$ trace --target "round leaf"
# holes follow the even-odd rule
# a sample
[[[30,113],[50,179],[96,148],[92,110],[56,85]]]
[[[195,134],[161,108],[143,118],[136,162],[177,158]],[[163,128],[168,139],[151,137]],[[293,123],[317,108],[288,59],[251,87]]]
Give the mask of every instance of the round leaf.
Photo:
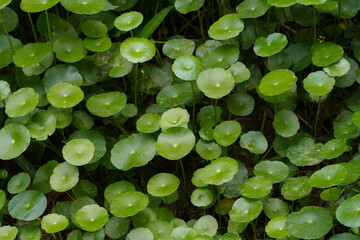
[[[318,44],[312,46],[312,60],[313,64],[320,67],[324,67],[336,62],[340,60],[343,55],[343,51],[342,47],[332,42],[327,42]]]
[[[208,31],[209,36],[214,39],[217,40],[226,40],[237,36],[244,28],[244,22],[236,15],[238,14],[228,14],[223,16],[218,20],[211,25]]]
[[[217,99],[221,98],[230,93],[233,88],[235,83],[234,78],[230,72],[226,70],[220,68],[216,68],[214,69],[208,69],[200,73],[197,79],[197,84],[199,88],[206,96],[210,98]]]
[[[94,52],[104,52],[110,49],[112,45],[111,39],[109,37],[105,36],[103,36],[103,37],[95,39],[91,38],[88,38],[88,37],[83,40],[83,46],[87,49]]]
[[[346,151],[348,147],[345,139],[332,139],[322,146],[320,153],[325,159],[331,159],[336,158],[340,156]]]
[[[187,55],[191,55],[195,49],[195,43],[193,40],[185,39],[172,39],[168,41],[163,45],[163,53],[167,56],[173,59],[175,59],[181,56]]]
[[[153,233],[147,228],[137,228],[132,230],[131,230],[127,236],[126,235],[126,240],[153,240],[154,238]]]
[[[289,213],[289,207],[287,203],[278,198],[269,198],[264,204],[264,212],[268,218],[272,219],[281,216],[287,216]]]
[[[202,189],[198,188],[193,191],[191,195],[191,202],[194,206],[199,207],[205,207],[209,206],[213,202],[213,198],[214,198],[213,194],[210,190],[206,189]]]
[[[248,179],[245,182],[240,188],[240,194],[244,196],[250,198],[259,198],[263,197],[267,195],[271,192],[272,188],[272,183],[268,178],[260,176],[256,176]]]
[[[61,0],[22,0],[20,6],[21,10],[32,13],[39,12],[46,10],[56,5]]]
[[[94,155],[95,147],[93,143],[90,140],[86,139],[74,139],[66,143],[62,150],[62,153],[65,160],[69,163],[75,166],[79,166],[84,165],[90,162]]]
[[[163,197],[169,195],[175,191],[176,191],[180,183],[180,181],[175,175],[167,173],[159,173],[150,178],[147,184],[147,190],[150,195],[157,197]]]
[[[125,192],[135,191],[135,186],[131,183],[127,181],[123,180],[111,184],[108,186],[106,188],[104,192],[104,196],[107,202],[112,203],[116,198],[116,197]]]
[[[286,200],[290,200],[293,201],[309,195],[312,189],[312,185],[310,183],[309,178],[305,177],[301,177],[291,178],[286,181],[281,188],[281,194]]]
[[[290,137],[296,134],[300,127],[299,121],[296,115],[291,111],[285,109],[280,111],[279,111],[275,114],[273,124],[274,128],[278,134],[284,137]]]
[[[79,61],[85,57],[87,53],[87,51],[84,47],[81,39],[75,36],[63,36],[65,37],[58,38],[54,43],[53,50],[56,54],[56,58],[64,62],[71,63]]]
[[[250,131],[243,135],[242,135],[239,142],[241,147],[246,149],[255,154],[261,154],[265,152],[268,146],[267,140],[261,132],[254,131]]]
[[[140,134],[135,134],[127,138],[123,139],[116,143],[111,151],[111,162],[115,167],[124,171],[128,170],[134,167],[138,167],[146,165],[150,161],[154,158],[156,152],[155,149],[155,142],[151,136],[143,133],[138,133]]]
[[[257,18],[265,14],[270,7],[271,7],[267,2],[266,0],[245,0],[239,4],[236,9],[237,12],[239,17],[242,18]]]
[[[25,88],[21,88],[16,91],[9,96],[6,102],[5,108],[5,112],[9,117],[14,118],[20,117],[25,115],[31,112],[37,105],[39,101],[39,94],[35,92],[34,88],[26,87]]]
[[[79,14],[94,14],[102,11],[106,5],[106,1],[104,0],[61,0],[61,3],[66,10]]]
[[[115,20],[114,24],[116,28],[122,31],[129,31],[136,28],[137,27],[141,24],[143,20],[143,16],[140,12],[132,11],[130,12],[124,13],[115,19]]]
[[[319,238],[323,236],[330,231],[333,225],[332,218],[328,211],[321,207],[313,206],[308,206],[303,208],[298,212],[294,212],[288,215],[286,222],[286,228],[290,231],[291,235],[301,238],[308,239],[315,239]]]
[[[325,72],[321,71],[317,71],[317,72],[310,73],[303,81],[305,90],[311,94],[317,96],[323,96],[331,92],[332,89],[335,84],[335,79],[327,75]]]
[[[54,85],[48,90],[47,94],[47,98],[51,105],[55,107],[62,108],[69,108],[73,107],[82,101],[84,97],[84,94],[82,90],[78,87],[71,84],[71,83],[62,82]]]
[[[278,161],[271,161],[267,160],[259,163],[255,165],[254,170],[255,175],[258,176],[262,176],[268,178],[274,185],[274,183],[278,183],[286,179],[289,173],[289,168],[285,163]]]
[[[229,110],[233,115],[240,116],[246,116],[252,113],[253,110],[255,105],[255,101],[249,94],[243,93],[236,93],[229,95],[227,99],[227,106]]]
[[[0,228],[0,238],[4,240],[12,240],[16,239],[17,233],[18,233],[18,229],[16,227],[10,226],[3,226],[1,227]]]
[[[96,20],[88,20],[81,23],[80,29],[87,37],[94,38],[99,38],[104,37],[107,33],[108,30],[105,24],[100,21]]]
[[[249,222],[257,218],[260,213],[261,213],[262,209],[262,205],[261,201],[254,199],[242,198],[240,198],[235,201],[229,214],[231,220],[235,221],[240,223]]]
[[[273,238],[281,238],[286,237],[286,236],[291,233],[285,228],[286,218],[286,216],[280,216],[270,220],[267,224],[265,228],[267,235]]]
[[[148,196],[140,192],[134,191],[129,191],[131,192],[126,192],[122,193],[116,197],[110,205],[110,210],[113,215],[124,218],[127,217],[132,216],[146,208],[149,202]]]
[[[8,192],[12,194],[15,194],[27,190],[25,189],[29,186],[31,179],[30,175],[24,172],[21,172],[11,178],[8,183],[7,188]]]
[[[234,177],[238,170],[238,163],[233,158],[225,157],[221,157],[213,161],[204,168],[201,178],[201,181],[205,183],[205,184],[220,185],[226,182],[229,182]]]
[[[339,164],[334,164],[326,166],[312,174],[310,178],[310,184],[315,187],[320,188],[329,188],[333,186],[337,185],[344,181],[347,175],[347,171],[345,167]]]
[[[285,35],[280,33],[273,33],[269,35],[268,34],[267,38],[261,37],[257,38],[254,44],[254,50],[255,54],[261,57],[268,57],[273,55],[281,51],[287,44],[288,43],[287,39]]]
[[[296,82],[297,78],[294,73],[290,70],[284,69],[279,69],[272,71],[264,76],[261,80],[259,87],[259,91],[263,94],[267,96],[275,96],[285,92],[291,88]]]
[[[192,11],[195,11],[201,8],[203,5],[205,1],[206,0],[175,0],[175,6],[176,10],[182,14],[186,14]]]
[[[342,224],[349,227],[353,227],[356,228],[360,226],[360,194],[358,194],[354,196],[343,201],[337,209],[336,212],[336,219]]]
[[[151,41],[147,39],[139,38],[129,38],[123,42],[120,47],[120,49],[121,55],[129,61],[133,63],[145,62],[148,61],[154,57],[156,51],[155,47]]]
[[[47,205],[47,201],[45,196],[43,193],[33,190],[28,190],[20,193],[14,196],[9,202],[8,209],[11,216],[12,217],[20,220],[29,221],[33,220],[37,218],[43,214],[45,210]]]
[[[214,128],[213,132],[213,136],[217,143],[222,146],[225,147],[229,146],[235,142],[241,133],[241,125],[237,122],[232,120],[228,120],[221,123]]]
[[[80,227],[86,231],[90,231],[91,232],[96,231],[100,229],[108,222],[109,216],[105,208],[101,207],[96,204],[92,204],[90,205],[86,205],[79,210],[77,212],[75,216],[75,223],[80,226]]]
[[[160,129],[160,125],[159,124],[161,117],[159,114],[153,113],[147,113],[145,114],[144,114],[138,119],[136,123],[136,127],[139,132],[146,133],[150,133],[155,132]]]
[[[50,177],[50,184],[52,189],[58,192],[64,192],[71,189],[72,188],[78,183],[79,179],[79,172],[77,167],[65,162],[59,164],[54,168],[53,173]]]
[[[54,233],[59,232],[63,230],[69,225],[69,221],[68,220],[65,216],[54,213],[44,216],[41,222],[41,226],[43,230],[44,229],[46,233]]]
[[[172,127],[174,128],[169,128],[166,132],[162,132],[159,136],[155,146],[158,153],[165,158],[171,160],[176,160],[184,157],[191,151],[195,144],[195,137],[193,133],[189,129],[178,127]]]
[[[202,67],[201,63],[199,59],[193,56],[189,55],[185,55],[183,56],[177,57],[172,66],[172,70],[173,70],[176,76],[186,81],[195,80],[198,76],[200,73],[202,69]]]
[[[0,131],[0,146],[1,144],[0,153],[0,159],[5,160],[7,160],[15,158],[21,155],[28,147],[30,143],[30,134],[27,128],[24,126],[18,123],[12,123],[5,125]]]
[[[46,43],[30,43],[21,48],[16,51],[13,57],[14,64],[19,67],[29,67],[34,65],[40,62],[45,56],[49,54],[52,50],[50,45]]]
[[[126,106],[127,98],[125,94],[121,92],[110,92],[106,93],[103,93],[96,95],[93,96],[88,99],[86,103],[86,106],[90,113],[91,113],[97,116],[104,117],[108,117],[116,114],[119,112]]]

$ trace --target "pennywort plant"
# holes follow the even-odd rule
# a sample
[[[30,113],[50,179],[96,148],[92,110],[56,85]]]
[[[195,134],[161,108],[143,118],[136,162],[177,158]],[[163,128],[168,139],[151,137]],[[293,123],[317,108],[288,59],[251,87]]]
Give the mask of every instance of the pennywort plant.
[[[292,239],[360,239],[360,159],[359,155],[360,115],[360,55],[359,18],[360,2],[355,0],[99,0],[0,0],[0,239],[9,240],[64,239],[187,240]]]

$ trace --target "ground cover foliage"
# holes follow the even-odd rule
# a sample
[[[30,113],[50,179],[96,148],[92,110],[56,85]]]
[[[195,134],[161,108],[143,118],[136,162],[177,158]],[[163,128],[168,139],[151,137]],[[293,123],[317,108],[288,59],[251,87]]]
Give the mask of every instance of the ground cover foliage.
[[[360,128],[360,29],[358,13],[360,2],[355,0],[150,0],[0,0],[0,167],[0,240],[60,239],[79,240],[124,239],[128,240],[287,239],[360,239],[360,190],[359,186],[360,168],[359,142]]]

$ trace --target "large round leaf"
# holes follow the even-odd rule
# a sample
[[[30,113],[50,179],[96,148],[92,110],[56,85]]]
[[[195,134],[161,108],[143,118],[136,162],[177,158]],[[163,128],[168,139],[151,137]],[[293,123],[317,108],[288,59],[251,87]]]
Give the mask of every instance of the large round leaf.
[[[132,11],[130,12],[124,13],[115,19],[114,24],[116,28],[122,31],[129,31],[136,28],[137,27],[141,24],[143,20],[143,16],[140,12]]]
[[[174,128],[169,128],[166,132],[162,132],[159,136],[155,145],[156,147],[156,151],[162,156],[167,159],[172,160],[176,160],[184,157],[191,151],[195,144],[195,137],[191,130],[186,128],[178,127],[172,127]]]
[[[61,3],[66,10],[79,14],[94,14],[102,11],[106,5],[106,1],[104,0],[61,0]]]
[[[290,231],[291,235],[301,238],[308,239],[315,239],[319,238],[323,236],[330,231],[333,225],[332,218],[329,212],[322,207],[312,206],[308,206],[303,208],[298,212],[294,212],[288,215],[286,222],[286,228]]]
[[[213,23],[210,27],[208,31],[209,36],[214,39],[219,40],[226,40],[237,36],[244,28],[244,22],[236,15],[238,14],[228,14],[224,16],[223,16],[217,21]]]
[[[273,33],[269,35],[268,34],[267,38],[261,37],[257,38],[254,44],[254,50],[255,54],[261,57],[268,57],[273,55],[281,51],[287,44],[288,43],[287,39],[285,35],[280,33]]]
[[[123,42],[120,47],[120,49],[121,55],[129,61],[133,63],[145,62],[148,61],[154,57],[156,51],[155,47],[151,41],[147,39],[141,38],[129,38]]]
[[[255,101],[249,94],[237,92],[228,96],[227,101],[227,106],[229,110],[233,115],[240,116],[246,116],[252,113],[253,110],[255,105]]]
[[[309,178],[308,178],[304,176],[302,177],[297,177],[288,179],[282,186],[281,189],[281,194],[286,200],[290,200],[293,201],[309,195],[312,189],[312,185],[310,183]]]
[[[305,90],[311,94],[317,96],[323,96],[331,92],[332,89],[335,84],[335,79],[326,74],[326,73],[322,71],[319,71],[311,73],[303,80]]]
[[[91,141],[95,147],[94,155],[90,162],[88,163],[91,163],[95,162],[100,159],[105,155],[106,151],[106,143],[105,139],[103,135],[101,135],[99,131],[91,130],[79,130],[74,132],[69,136],[69,140],[76,139],[87,139]]]
[[[82,23],[81,22],[80,28],[83,33],[88,37],[93,38],[99,38],[103,37],[107,34],[108,30],[105,24],[98,20],[88,20]]]
[[[43,80],[44,85],[44,89],[46,92],[54,85],[61,82],[68,82],[76,86],[80,87],[83,83],[83,79],[79,72],[73,65],[63,64],[61,65],[57,65],[51,68],[50,68],[45,72]]]
[[[64,230],[69,224],[69,222],[67,218],[63,215],[58,214],[54,213],[50,213],[52,214],[48,214],[42,218],[41,224],[41,228],[44,229],[46,233],[55,233]]]
[[[12,123],[5,125],[0,131],[0,159],[5,160],[7,160],[15,158],[21,155],[28,147],[30,143],[30,134],[28,129],[24,126],[18,123]]]
[[[124,218],[132,216],[146,208],[149,202],[148,196],[140,192],[134,191],[129,191],[131,192],[126,192],[122,193],[116,197],[110,205],[110,209],[111,213],[115,216]]]
[[[272,71],[264,76],[261,80],[259,87],[259,91],[263,94],[267,96],[275,96],[285,92],[291,88],[296,82],[297,78],[294,73],[290,70],[284,69],[279,69]]]
[[[267,140],[266,139],[262,133],[257,131],[250,131],[241,136],[241,137],[239,142],[241,147],[246,149],[255,154],[261,154],[265,152],[268,146]]]
[[[16,239],[17,233],[18,233],[18,229],[16,227],[12,226],[3,226],[1,227],[0,228],[0,238],[3,240],[12,240]]]
[[[56,58],[64,62],[71,63],[79,61],[85,57],[87,53],[87,51],[84,47],[81,39],[75,36],[64,36],[60,38],[58,38],[55,42],[54,40],[54,45],[53,49],[56,54]]]
[[[238,163],[233,158],[225,157],[220,157],[212,162],[204,168],[201,178],[201,181],[205,183],[205,184],[220,185],[224,183],[229,182],[234,177],[238,170]]]
[[[216,68],[214,69],[208,69],[200,73],[197,79],[197,84],[199,88],[206,96],[210,98],[217,99],[221,98],[230,93],[233,88],[235,83],[234,78],[230,72],[226,70],[220,68]]]
[[[125,192],[135,191],[135,186],[131,183],[127,181],[123,180],[111,184],[108,186],[106,188],[104,192],[104,198],[110,203],[112,203],[116,198],[116,197]]]
[[[237,12],[239,17],[242,18],[257,18],[265,14],[270,7],[271,7],[267,2],[266,0],[245,0],[239,4],[236,9]]]
[[[29,186],[31,179],[30,175],[24,172],[21,172],[11,178],[8,183],[7,187],[7,191],[12,194],[16,194],[20,192],[25,191],[28,186]]]
[[[113,91],[115,92],[102,93],[91,97],[87,100],[86,105],[87,109],[93,114],[102,117],[108,117],[116,114],[122,110],[125,106],[127,101],[127,98],[125,94],[121,92],[117,92]]]
[[[326,42],[324,43],[319,43],[312,46],[312,60],[313,64],[320,67],[324,67],[336,62],[340,60],[343,55],[343,51],[342,47],[332,42]]]
[[[289,173],[289,168],[285,163],[278,161],[273,161],[265,160],[255,165],[254,170],[255,175],[258,176],[262,176],[268,178],[274,185],[274,183],[278,183],[286,179]]]
[[[47,98],[51,105],[55,107],[62,108],[69,108],[73,107],[83,100],[84,96],[84,94],[82,90],[78,87],[66,82],[62,82],[54,85],[48,90],[47,94]]]
[[[213,132],[213,136],[217,143],[222,146],[226,147],[229,146],[235,142],[238,138],[241,133],[241,125],[236,121],[232,120],[228,120],[221,123],[214,128]]]
[[[32,13],[36,12],[40,12],[48,9],[56,5],[61,0],[22,0],[20,6],[21,10]]]
[[[30,43],[16,51],[13,57],[14,64],[19,67],[29,67],[34,65],[40,62],[45,56],[49,54],[52,50],[50,45],[46,43]]]
[[[194,80],[197,78],[200,73],[202,69],[202,67],[201,63],[199,59],[191,55],[184,55],[179,57],[177,57],[172,66],[172,70],[173,70],[176,76],[186,81]]]
[[[159,173],[150,178],[147,184],[147,190],[150,195],[157,197],[163,197],[169,195],[177,190],[178,187],[180,183],[180,181],[175,175],[167,173]]]
[[[65,144],[62,150],[62,153],[65,160],[69,163],[75,166],[79,166],[84,165],[90,162],[94,155],[95,147],[93,143],[90,140],[86,139],[73,139]]]
[[[9,202],[8,209],[11,217],[21,220],[27,221],[31,221],[37,218],[43,214],[45,210],[47,205],[47,201],[45,195],[38,191],[33,190],[29,190],[20,193],[14,196]]]
[[[300,127],[299,121],[296,115],[291,111],[285,109],[280,111],[279,111],[275,114],[273,124],[274,128],[278,134],[284,137],[290,137],[296,134]]]
[[[321,156],[320,152],[320,148],[321,149],[323,145],[320,143],[314,143],[313,139],[309,137],[304,137],[297,140],[290,144],[290,146],[287,150],[287,157],[289,158],[290,162],[296,165],[297,166],[311,166],[316,165],[323,161],[325,159]]]
[[[192,11],[195,11],[201,8],[203,5],[205,1],[206,0],[176,0],[175,3],[175,7],[177,11],[183,14],[186,14]]]
[[[70,164],[66,162],[65,162],[58,164],[54,169],[52,174],[50,177],[50,184],[52,189],[58,192],[64,192],[69,190],[75,186],[78,183],[79,179],[79,171],[77,167]]]
[[[265,177],[261,176],[256,176],[246,180],[244,184],[240,187],[240,191],[241,195],[242,195],[249,198],[259,198],[263,197],[267,195],[271,192],[272,188],[272,184],[271,180]]]
[[[290,232],[285,228],[286,220],[286,216],[280,216],[270,220],[267,224],[265,228],[267,235],[273,238],[283,238],[290,234]]]
[[[337,185],[344,181],[347,175],[347,171],[345,167],[340,164],[334,164],[326,166],[312,174],[310,178],[310,184],[315,187],[320,188],[329,188],[333,186]]]
[[[127,138],[123,139],[116,143],[111,151],[111,162],[115,167],[124,171],[128,170],[134,167],[144,166],[145,165],[154,158],[156,152],[155,149],[155,142],[151,136],[143,133],[138,133],[140,134],[135,134]]]
[[[345,139],[332,139],[323,145],[320,151],[320,154],[326,159],[332,159],[341,156],[348,148],[347,144]]]
[[[109,216],[105,208],[101,207],[96,204],[89,204],[91,205],[86,205],[79,210],[77,212],[75,216],[75,223],[78,225],[83,229],[91,232],[96,231],[102,228],[107,222],[109,218]]]
[[[5,108],[5,112],[9,117],[14,118],[20,117],[25,115],[31,112],[37,105],[39,101],[39,95],[34,89],[29,87],[24,87],[26,88],[21,88],[16,91],[9,96],[6,102]]]
[[[238,198],[234,203],[230,212],[229,213],[230,219],[235,221],[238,222],[249,222],[253,220],[258,217],[258,216],[261,212],[263,207],[261,201],[254,199],[242,198]]]
[[[342,224],[349,227],[353,227],[356,228],[360,226],[360,194],[358,194],[354,196],[343,201],[337,209],[336,212],[336,219]]]

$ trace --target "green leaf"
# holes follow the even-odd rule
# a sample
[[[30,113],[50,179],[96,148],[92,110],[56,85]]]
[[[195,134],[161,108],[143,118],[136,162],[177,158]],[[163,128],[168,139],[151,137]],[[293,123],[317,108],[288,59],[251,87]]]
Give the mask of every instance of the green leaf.
[[[297,177],[288,179],[281,188],[281,194],[286,200],[290,200],[293,201],[309,195],[312,189],[312,185],[310,183],[309,178],[308,178],[304,176],[302,177]]]
[[[7,6],[7,5],[11,3],[12,0],[0,0],[0,9],[2,9]]]
[[[116,143],[111,151],[111,163],[117,168],[126,171],[134,167],[138,167],[146,165],[150,161],[154,158],[156,152],[155,149],[155,142],[151,136],[143,133],[138,133],[140,134],[135,134],[127,138],[123,139]]]
[[[233,88],[235,83],[234,79],[232,75],[229,71],[220,68],[216,68],[214,69],[208,69],[200,73],[197,79],[197,84],[199,88],[206,96],[210,98],[217,99],[221,98],[230,93]]]
[[[121,92],[106,92],[108,93],[103,93],[96,95],[93,96],[88,99],[86,103],[86,106],[90,113],[91,113],[97,116],[104,117],[108,117],[116,114],[122,110],[125,106],[127,101],[127,98],[125,94]]]
[[[290,70],[284,69],[279,69],[272,71],[264,76],[261,80],[259,87],[259,91],[263,94],[267,96],[275,96],[285,92],[291,88],[296,82],[297,78],[294,73]]]
[[[270,7],[271,7],[267,2],[266,0],[245,0],[239,4],[236,9],[237,12],[239,17],[242,18],[257,18],[265,14]]]
[[[51,53],[52,49],[50,45],[46,43],[29,43],[16,51],[13,57],[14,64],[19,67],[29,67],[34,65],[40,62],[44,57],[50,53]]]
[[[199,10],[203,5],[205,1],[206,0],[175,0],[175,6],[176,10],[182,14],[186,14],[190,12]]]
[[[343,55],[343,51],[342,47],[332,42],[327,42],[323,43],[318,43],[312,46],[312,61],[315,66],[324,67],[325,67],[340,60]]]
[[[188,81],[195,80],[201,72],[202,70],[202,65],[199,59],[193,56],[188,55],[177,57],[172,66],[172,70],[173,70],[176,76],[186,81]]]
[[[83,46],[87,49],[93,52],[104,52],[110,49],[112,45],[111,39],[109,37],[105,36],[103,36],[103,37],[95,39],[91,38],[88,37],[83,40]]]
[[[77,69],[72,65],[67,64],[63,64],[61,65],[57,65],[51,68],[50,68],[45,72],[43,80],[44,85],[44,89],[46,92],[54,85],[58,83],[64,82],[68,82],[74,85],[75,86],[80,87],[83,83],[83,79],[81,75]]]
[[[329,212],[322,207],[312,206],[305,206],[300,211],[289,214],[286,220],[286,228],[290,231],[291,235],[301,238],[308,239],[315,239],[319,238],[323,236],[330,231],[333,225],[332,218]]]
[[[46,10],[56,5],[61,0],[22,0],[20,6],[21,10],[32,13],[39,12]]]
[[[359,216],[360,208],[360,194],[358,194],[354,196],[343,201],[337,209],[336,212],[336,218],[339,222],[345,226],[352,227],[356,228],[360,226],[360,214]]]
[[[255,154],[261,154],[265,152],[268,147],[268,144],[266,139],[262,133],[257,131],[250,131],[241,136],[241,137],[239,142],[241,147],[246,149]]]
[[[258,199],[238,198],[234,203],[232,207],[232,209],[229,213],[230,219],[240,223],[245,222],[249,222],[257,218],[258,216],[261,212],[263,207],[261,201],[257,200]]]
[[[195,137],[193,133],[189,129],[178,127],[172,127],[174,128],[169,128],[166,132],[162,132],[159,136],[155,145],[157,152],[162,156],[167,159],[172,160],[176,160],[184,157],[191,151],[195,144]]]
[[[8,65],[13,62],[13,54],[8,40],[5,34],[0,34],[0,68],[6,67]],[[21,41],[11,36],[10,37],[10,41],[11,41],[15,52],[23,47]]]
[[[69,108],[73,107],[82,101],[84,97],[84,94],[82,90],[78,87],[71,84],[71,83],[62,82],[54,85],[48,90],[47,94],[47,98],[51,105],[55,107],[62,108]]]
[[[131,230],[127,236],[126,235],[126,240],[153,240],[154,238],[153,233],[147,228],[137,228],[132,230]]]
[[[122,31],[129,31],[136,28],[137,27],[141,24],[143,20],[143,16],[140,12],[132,11],[123,14],[116,18],[114,24],[116,28]]]
[[[324,167],[321,169],[313,173],[310,178],[310,184],[315,187],[320,188],[329,188],[333,186],[337,185],[344,181],[347,175],[347,171],[345,167],[340,164],[333,164]]]
[[[174,6],[172,5],[169,6],[163,9],[157,14],[149,21],[147,23],[143,28],[139,34],[137,36],[141,38],[149,38],[158,27],[163,21],[170,11]]]
[[[223,16],[218,20],[211,25],[208,31],[209,36],[214,39],[217,40],[226,40],[237,36],[244,28],[244,22],[236,15],[238,14],[228,14]]]
[[[41,222],[41,226],[43,230],[47,233],[54,233],[59,232],[63,230],[69,225],[69,221],[68,220],[65,216],[54,213],[50,214],[48,214],[42,218]]]
[[[289,168],[285,163],[278,161],[273,161],[265,160],[255,165],[254,170],[255,175],[258,176],[262,176],[268,178],[273,184],[278,183],[286,179],[289,173]]]
[[[213,161],[204,168],[201,178],[201,181],[206,184],[219,185],[230,181],[234,177],[238,170],[238,166],[237,162],[233,158],[225,157],[221,157]]]
[[[102,11],[106,5],[106,1],[104,0],[61,0],[61,3],[66,10],[79,14],[89,14],[89,15],[97,13]]]
[[[114,199],[112,203],[110,203],[110,210],[113,215],[118,217],[122,217],[123,218],[132,216],[144,209],[146,208],[149,202],[148,196],[140,192],[136,191],[132,191],[128,192],[125,192],[120,194]]]
[[[105,24],[100,21],[96,20],[88,20],[82,23],[81,22],[80,28],[81,30],[87,37],[92,38],[99,38],[103,37],[107,34],[108,30]]]
[[[131,183],[127,181],[123,180],[111,184],[108,186],[106,188],[104,192],[104,196],[107,202],[112,203],[116,198],[116,197],[125,192],[135,191],[135,186]]]
[[[94,232],[100,229],[108,222],[109,216],[105,208],[101,207],[96,204],[89,204],[91,205],[86,205],[82,207],[82,208],[78,210],[75,216],[75,223],[80,227],[86,231]]]
[[[66,161],[72,165],[77,166],[85,165],[86,164],[90,162],[94,155],[95,147],[93,143],[90,140],[86,139],[73,139],[66,143],[63,148],[62,151],[63,156]]]
[[[28,147],[30,143],[30,134],[27,128],[24,126],[18,123],[12,123],[5,125],[0,131],[0,145],[2,146],[0,149],[0,159],[5,160],[7,160],[15,158],[21,155]]]
[[[18,232],[18,229],[16,227],[10,226],[4,226],[0,227],[0,238],[4,240],[13,240],[15,239]]]
[[[244,93],[238,93],[238,92],[228,96],[227,101],[227,106],[229,110],[233,115],[240,116],[246,116],[252,113],[254,109],[255,104],[255,100],[251,97],[251,95]]]
[[[20,193],[14,196],[9,202],[8,210],[11,216],[12,217],[20,220],[29,221],[33,220],[37,218],[43,214],[45,210],[47,205],[47,201],[45,196],[43,193],[33,190],[28,190]]]
[[[156,50],[155,46],[153,44],[149,39],[133,37],[126,40],[121,44],[120,49],[121,55],[129,61],[133,63],[145,62],[150,60],[155,56]]]
[[[200,217],[194,225],[193,228],[196,232],[197,234],[202,235],[206,235],[211,237],[215,235],[218,229],[218,223],[216,219],[212,216],[210,215],[206,215],[201,217]]]
[[[54,169],[52,174],[50,177],[50,184],[52,189],[58,192],[64,192],[71,189],[72,188],[78,183],[79,179],[79,171],[77,167],[70,164],[66,162],[65,162],[58,164]]]
[[[261,37],[257,38],[254,44],[254,50],[255,54],[261,57],[268,57],[273,55],[281,51],[287,44],[288,43],[287,39],[285,35],[280,33],[273,33],[269,35],[268,34],[267,38]]]
[[[176,191],[180,183],[180,181],[175,175],[167,173],[158,173],[150,178],[147,184],[147,190],[150,195],[157,197],[164,197],[169,195]]]
[[[8,183],[7,187],[7,191],[12,194],[17,194],[17,193],[25,191],[28,186],[29,186],[31,179],[30,175],[24,172],[21,172],[11,178]]]
[[[325,72],[321,71],[317,71],[317,72],[310,73],[303,81],[305,90],[311,94],[317,96],[323,96],[331,92],[332,89],[335,84],[335,79],[332,77],[328,76]]]
[[[213,131],[213,136],[217,143],[224,147],[230,146],[232,144],[237,140],[241,133],[241,126],[237,121],[231,120],[227,120],[229,121],[224,121],[215,127]]]
[[[256,176],[246,180],[244,184],[240,187],[240,191],[241,195],[242,195],[249,198],[260,198],[265,196],[271,193],[272,188],[272,184],[271,180],[265,177],[261,176]]]
[[[273,125],[274,128],[277,133],[278,134],[284,137],[290,137],[296,134],[300,127],[299,121],[297,116],[291,111],[285,109],[280,111],[279,111],[275,114],[274,118]]]

